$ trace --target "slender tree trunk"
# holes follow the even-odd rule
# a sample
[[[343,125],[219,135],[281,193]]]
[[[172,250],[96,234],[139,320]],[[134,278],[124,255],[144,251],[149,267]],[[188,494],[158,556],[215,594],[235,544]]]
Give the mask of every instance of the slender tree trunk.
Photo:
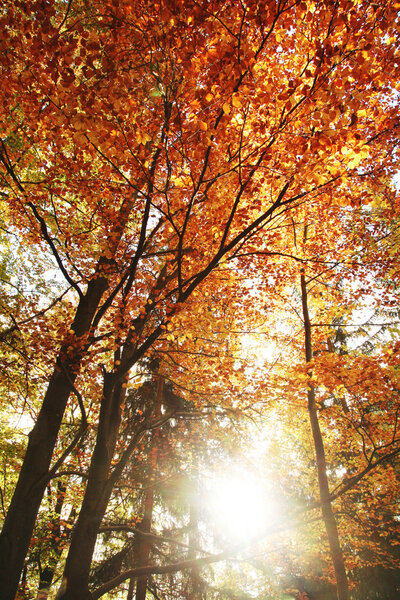
[[[194,488],[193,493],[190,499],[189,512],[189,539],[188,539],[190,548],[188,552],[187,559],[197,559],[197,554],[196,547],[199,547],[199,518],[197,500],[198,484],[197,480],[193,485]],[[204,588],[202,579],[200,575],[200,566],[193,566],[190,573],[189,590],[188,598],[191,600],[202,600],[204,593]]]
[[[154,485],[153,481],[155,474],[157,462],[158,450],[157,440],[158,432],[153,431],[149,456],[149,475],[152,481],[148,487],[145,494],[143,519],[139,527],[140,530],[146,533],[150,532],[152,523],[154,500]],[[151,545],[146,538],[139,539],[138,566],[145,566],[148,562],[150,555]],[[161,416],[161,410],[164,382],[163,377],[158,375],[156,398],[154,413],[155,417]],[[145,600],[146,596],[148,577],[144,575],[137,578],[135,600]]]
[[[336,520],[329,498],[330,496],[326,462],[323,439],[319,424],[315,392],[315,388],[311,381],[312,372],[310,370],[309,377],[307,395],[308,395],[308,409],[312,432],[316,456],[319,490],[322,510],[322,514],[328,538],[331,556],[334,567],[336,582],[337,596],[338,600],[349,600],[349,594],[348,583]],[[309,316],[306,281],[304,271],[301,275],[301,287],[302,301],[305,335],[305,352],[307,364],[313,359],[312,343],[311,324]]]
[[[56,365],[50,380],[36,423],[29,436],[28,445],[16,488],[8,511],[0,538],[0,600],[13,600],[15,596],[39,508],[48,482],[47,477],[55,445],[68,399],[79,369],[84,352],[78,345],[72,356],[67,357],[67,348],[62,346],[57,362],[62,364],[62,368]],[[72,328],[77,339],[88,332],[102,296],[107,288],[107,279],[99,277],[89,283],[86,293],[79,302]]]
[[[56,597],[63,600],[86,600],[90,598],[88,586],[89,575],[99,527],[104,516],[112,489],[108,484],[109,472],[117,441],[121,417],[121,412],[124,390],[120,381],[116,381],[113,373],[105,373],[103,391],[96,442],[89,470],[85,494],[77,522],[71,538],[71,542],[64,572],[64,586]]]
[[[58,480],[57,485],[56,503],[54,509],[54,517],[51,522],[52,528],[52,549],[46,565],[42,570],[40,567],[40,576],[36,600],[47,600],[49,594],[55,571],[60,559],[62,552],[60,519],[65,497],[66,487],[61,480]]]
[[[135,588],[135,579],[131,578],[129,581],[129,584],[127,596],[126,600],[133,600]]]
[[[154,486],[150,485],[146,491],[144,502],[144,512],[142,521],[139,528],[142,532],[150,532],[152,523],[154,500]],[[151,545],[147,539],[143,538],[139,539],[138,558],[138,566],[145,566],[148,562],[151,549]],[[136,586],[135,600],[145,600],[146,596],[148,577],[146,575],[137,577]]]

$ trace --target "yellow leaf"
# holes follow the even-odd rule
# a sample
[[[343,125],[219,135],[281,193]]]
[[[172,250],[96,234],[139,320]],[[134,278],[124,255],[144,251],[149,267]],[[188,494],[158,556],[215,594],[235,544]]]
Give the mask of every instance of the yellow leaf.
[[[227,115],[229,115],[231,110],[230,105],[227,103],[226,102],[223,106],[223,112]]]
[[[232,98],[232,105],[236,108],[241,108],[242,106],[242,105],[239,99],[235,94]]]
[[[142,144],[146,144],[146,143],[151,141],[151,136],[149,134],[145,133],[142,137]]]
[[[356,168],[359,164],[362,158],[363,157],[359,154],[354,154],[353,158],[350,161],[347,166],[351,169],[354,168]]]

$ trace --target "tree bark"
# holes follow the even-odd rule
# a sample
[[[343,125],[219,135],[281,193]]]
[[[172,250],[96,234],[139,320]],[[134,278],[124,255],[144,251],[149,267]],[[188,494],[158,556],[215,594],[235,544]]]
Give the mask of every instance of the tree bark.
[[[148,487],[145,494],[143,519],[139,527],[140,530],[146,533],[150,532],[152,523],[154,500],[154,483],[152,482]],[[157,432],[153,430],[149,458],[149,475],[152,481],[155,474],[158,453],[157,438]],[[151,545],[147,539],[144,537],[139,540],[138,566],[143,566],[147,564],[150,556]],[[161,417],[161,410],[164,382],[163,377],[159,375],[157,382],[157,388],[154,414],[156,418]],[[137,578],[135,600],[145,600],[146,596],[148,576],[144,575]]]
[[[112,489],[108,484],[109,472],[117,441],[121,417],[121,412],[124,389],[113,373],[104,373],[103,391],[96,442],[89,470],[85,493],[78,519],[71,538],[71,542],[64,572],[64,586],[57,596],[58,599],[67,600],[88,600],[90,596],[88,585],[88,580],[99,527],[104,516]]]
[[[336,519],[331,505],[325,453],[323,439],[319,423],[316,400],[315,388],[311,380],[312,373],[310,369],[308,373],[309,377],[307,394],[308,398],[308,409],[312,432],[316,457],[319,490],[323,519],[328,538],[328,541],[335,574],[337,595],[338,600],[349,600],[349,592],[347,576],[340,542]],[[308,308],[308,302],[306,281],[304,271],[301,274],[301,288],[302,302],[305,336],[305,350],[306,362],[309,364],[313,357],[311,325]]]
[[[47,477],[55,445],[67,402],[78,373],[85,349],[77,345],[72,355],[67,355],[67,347],[63,346],[60,351],[55,368],[52,375],[35,425],[30,434],[27,448],[17,484],[4,524],[0,539],[0,600],[13,600],[16,594],[20,577],[39,508],[48,482]],[[80,299],[72,326],[75,336],[79,338],[89,331],[93,318],[108,284],[107,279],[103,277],[97,277],[88,284],[86,294]]]
[[[144,513],[142,521],[139,527],[140,531],[146,532],[150,532],[151,528],[154,502],[154,486],[150,485],[146,491],[144,505]],[[147,564],[150,555],[151,545],[146,538],[141,538],[139,541],[138,562],[138,566],[143,566]],[[138,576],[136,583],[135,600],[145,600],[146,596],[148,576],[146,575]]]

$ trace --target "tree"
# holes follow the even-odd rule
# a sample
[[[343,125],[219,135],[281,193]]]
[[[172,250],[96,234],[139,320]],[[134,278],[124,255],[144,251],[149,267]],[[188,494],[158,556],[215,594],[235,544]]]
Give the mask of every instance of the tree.
[[[86,427],[86,404],[79,389],[86,377],[96,382],[100,415],[92,467],[93,477],[106,481],[117,441],[126,382],[133,367],[152,348],[158,349],[166,332],[172,336],[176,322],[205,311],[199,295],[203,286],[225,287],[223,261],[257,249],[271,256],[285,251],[285,239],[277,224],[304,203],[319,207],[321,216],[332,206],[347,206],[370,201],[366,188],[384,188],[395,169],[397,58],[396,49],[397,14],[393,4],[358,3],[256,2],[249,3],[123,2],[117,6],[101,0],[93,3],[9,2],[0,17],[5,34],[1,42],[2,85],[0,103],[3,130],[1,138],[2,200],[9,207],[10,225],[26,243],[52,256],[59,275],[70,289],[55,324],[56,335],[49,335],[46,324],[24,324],[50,365],[41,383],[43,401],[34,426],[1,537],[0,585],[7,600],[13,599],[39,506],[51,471],[60,465],[51,461],[67,402],[76,403],[82,415],[78,436]],[[86,538],[88,563],[105,506],[92,508],[88,483],[84,516],[96,509],[98,516]]]
[[[349,597],[349,589],[345,565],[339,537],[337,524],[330,500],[330,494],[324,443],[318,418],[316,394],[314,383],[311,381],[312,375],[311,369],[308,374],[310,378],[307,385],[308,409],[315,450],[319,489],[322,513],[329,543],[332,560],[334,566],[338,600],[347,600]],[[304,323],[305,343],[305,358],[309,366],[313,358],[313,350],[311,329],[312,327],[308,308],[307,285],[304,271],[301,275],[301,292]]]
[[[393,472],[393,462],[400,451],[399,442],[396,394],[398,361],[396,357],[397,339],[391,340],[388,329],[395,335],[394,327],[384,326],[387,334],[381,342],[372,344],[370,335],[366,340],[367,327],[381,328],[376,318],[360,327],[357,322],[374,308],[375,302],[379,302],[382,322],[387,300],[381,292],[386,286],[383,254],[374,268],[379,275],[377,283],[369,288],[369,297],[360,297],[359,286],[365,287],[365,281],[361,278],[354,284],[354,268],[349,269],[345,262],[351,263],[359,250],[360,240],[339,257],[336,244],[336,257],[334,261],[329,246],[325,248],[324,255],[315,266],[307,265],[307,281],[304,271],[301,276],[301,296],[290,287],[285,296],[287,314],[292,311],[296,320],[301,320],[302,308],[306,341],[307,365],[298,365],[295,358],[303,349],[298,343],[298,333],[295,326],[288,326],[289,318],[285,316],[285,336],[292,338],[287,355],[292,363],[289,368],[280,344],[281,380],[270,383],[278,397],[285,396],[294,405],[286,409],[292,422],[296,420],[296,438],[301,436],[304,407],[300,396],[303,385],[307,385],[308,404],[316,456],[315,465],[318,471],[322,513],[326,523],[322,496],[328,504],[335,503],[336,519],[340,526],[345,562],[353,587],[362,573],[384,565],[390,571],[396,552],[398,528],[391,513],[397,502],[399,490]],[[334,513],[330,509],[327,520],[335,539],[329,541],[332,557],[345,575],[341,549],[338,542]],[[377,249],[374,243],[369,251],[358,257],[357,269],[363,269],[371,260]],[[305,482],[309,477],[304,467],[299,479],[308,493],[307,504],[312,507],[313,486]],[[343,332],[348,329],[357,331],[356,340]],[[369,241],[381,237],[379,225]],[[393,548],[385,544],[383,537],[393,541]],[[304,458],[298,453],[297,469]],[[306,448],[309,444],[304,435],[302,446]],[[347,594],[345,589],[339,587],[339,593]],[[382,520],[387,528],[383,534]],[[383,557],[382,544],[387,548]],[[335,489],[329,493],[329,484]],[[315,349],[312,354],[312,337]],[[315,461],[311,453],[311,465]],[[294,276],[289,285],[294,285]],[[281,417],[285,409],[280,409]]]

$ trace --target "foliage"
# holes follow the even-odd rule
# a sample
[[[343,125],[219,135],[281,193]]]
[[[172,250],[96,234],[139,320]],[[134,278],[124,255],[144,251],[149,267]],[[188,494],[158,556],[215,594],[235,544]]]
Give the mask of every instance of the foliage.
[[[0,584],[7,600],[13,600],[22,570],[26,574],[21,589],[32,590],[46,563],[54,576],[64,573],[59,599],[88,600],[115,593],[133,597],[132,579],[145,577],[150,591],[166,596],[238,597],[249,592],[256,568],[261,594],[303,596],[334,592],[331,540],[320,527],[328,506],[338,529],[350,584],[358,594],[372,572],[390,571],[397,558],[398,454],[398,246],[399,199],[393,180],[398,168],[399,4],[361,0],[314,1],[154,0],[93,1],[24,0],[6,2],[1,11],[0,158],[1,229],[0,304],[2,445],[7,465],[3,470],[3,530],[0,542]],[[251,446],[255,423],[267,433],[268,460],[262,467],[285,497],[285,512],[270,544],[254,547],[263,558],[215,546],[206,513],[191,514],[187,482],[200,482],[213,462],[234,460],[236,446]],[[249,579],[247,592],[238,586],[236,569],[213,570],[212,563],[230,558],[229,551],[247,563],[239,568]],[[34,425],[23,450],[19,430],[9,442],[15,412]],[[151,531],[174,540],[150,546],[141,539]],[[184,531],[186,518],[196,521],[196,536]],[[321,472],[326,479],[325,496],[321,493]],[[108,545],[99,561],[97,547]],[[109,532],[112,525],[130,529]]]

